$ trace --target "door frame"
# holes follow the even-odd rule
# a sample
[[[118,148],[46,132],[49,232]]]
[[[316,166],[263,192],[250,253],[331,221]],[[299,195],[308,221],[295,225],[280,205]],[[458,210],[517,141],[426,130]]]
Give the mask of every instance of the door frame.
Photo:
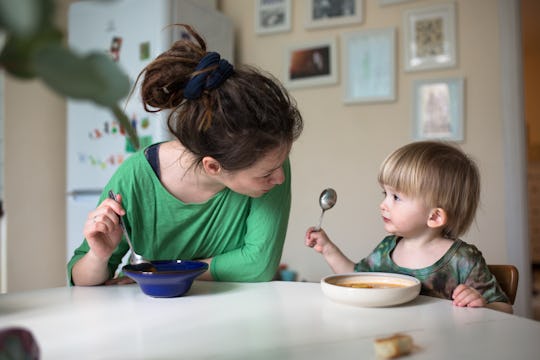
[[[531,264],[529,247],[527,179],[526,130],[524,112],[524,90],[522,58],[520,0],[498,0],[501,71],[501,107],[503,134],[505,199],[506,237],[507,254],[509,263],[514,264],[519,270],[519,285],[514,310],[515,314],[531,318],[532,314]]]

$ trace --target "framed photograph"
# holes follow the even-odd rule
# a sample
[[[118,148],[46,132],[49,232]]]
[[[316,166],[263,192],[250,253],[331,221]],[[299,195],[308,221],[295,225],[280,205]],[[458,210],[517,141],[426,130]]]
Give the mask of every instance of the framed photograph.
[[[386,28],[384,29],[374,29],[349,32],[342,34],[342,62],[344,97],[344,102],[348,104],[370,102],[392,101],[396,99],[395,90],[396,75],[395,46],[395,28]]]
[[[392,5],[397,4],[414,1],[417,1],[415,0],[378,0],[380,6]]]
[[[291,0],[255,0],[255,32],[258,34],[270,34],[289,31],[291,30]]]
[[[413,121],[413,139],[418,140],[433,139],[455,141],[463,141],[464,137],[464,78],[452,78],[450,79],[428,80],[419,80],[414,82],[413,89],[414,98]]]
[[[327,85],[337,83],[337,66],[336,43],[335,39],[310,42],[299,45],[291,46],[285,50],[285,68],[286,70],[284,83],[287,88],[294,88]]]
[[[311,29],[352,24],[360,24],[363,20],[363,4],[364,0],[307,0],[306,24],[305,29]]]
[[[413,71],[438,68],[444,68],[456,66],[455,4],[451,3],[447,3],[405,11],[403,20],[404,24],[404,57],[405,71]]]

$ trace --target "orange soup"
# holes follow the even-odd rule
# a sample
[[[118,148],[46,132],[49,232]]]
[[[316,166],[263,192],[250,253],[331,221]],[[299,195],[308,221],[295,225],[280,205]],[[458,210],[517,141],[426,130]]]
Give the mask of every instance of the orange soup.
[[[357,288],[397,288],[406,287],[406,285],[393,283],[377,282],[368,282],[356,283],[352,282],[354,283],[336,283],[335,285],[346,287]]]

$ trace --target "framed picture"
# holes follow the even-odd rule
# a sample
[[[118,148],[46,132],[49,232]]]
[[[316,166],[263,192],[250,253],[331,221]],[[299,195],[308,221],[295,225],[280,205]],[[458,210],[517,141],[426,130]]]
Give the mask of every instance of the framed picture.
[[[269,34],[290,31],[291,29],[291,0],[255,0],[255,32],[258,34]]]
[[[307,0],[306,25],[305,24],[306,29],[313,29],[325,27],[337,26],[351,24],[360,24],[363,20],[363,0]]]
[[[451,67],[456,65],[455,6],[453,3],[437,5],[404,11],[404,57],[405,71],[412,71],[439,68]]]
[[[299,45],[291,46],[285,50],[285,67],[286,71],[284,84],[288,88],[293,88],[333,84],[337,83],[337,68],[336,41],[332,38],[331,40],[317,41],[305,43]]]
[[[355,31],[342,34],[342,63],[344,95],[344,102],[348,104],[356,103],[369,102],[391,101],[395,100],[396,65],[395,58],[395,29],[391,28]]]
[[[419,80],[414,82],[413,89],[414,98],[413,121],[413,138],[416,140],[433,139],[457,141],[463,141],[464,137],[464,79],[460,78],[452,78],[450,79],[428,80]]]
[[[402,3],[414,1],[417,1],[415,0],[378,0],[380,6],[392,5]]]

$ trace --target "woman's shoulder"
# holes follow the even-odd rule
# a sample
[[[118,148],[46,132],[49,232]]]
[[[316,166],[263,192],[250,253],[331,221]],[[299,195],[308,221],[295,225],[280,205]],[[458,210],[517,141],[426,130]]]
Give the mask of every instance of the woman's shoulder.
[[[153,171],[145,156],[144,152],[146,148],[137,151],[126,157],[109,180],[109,185],[113,185],[117,187],[121,185],[133,184],[142,181],[153,181]]]
[[[149,163],[146,156],[147,151],[152,148],[163,147],[166,142],[157,142],[146,146],[127,156],[120,166],[118,170],[131,170],[135,169],[139,170],[142,168],[149,169]]]
[[[128,174],[135,174],[139,173],[140,174],[142,170],[146,167],[148,163],[146,159],[142,150],[139,150],[125,158],[116,171],[113,177],[122,177]]]

